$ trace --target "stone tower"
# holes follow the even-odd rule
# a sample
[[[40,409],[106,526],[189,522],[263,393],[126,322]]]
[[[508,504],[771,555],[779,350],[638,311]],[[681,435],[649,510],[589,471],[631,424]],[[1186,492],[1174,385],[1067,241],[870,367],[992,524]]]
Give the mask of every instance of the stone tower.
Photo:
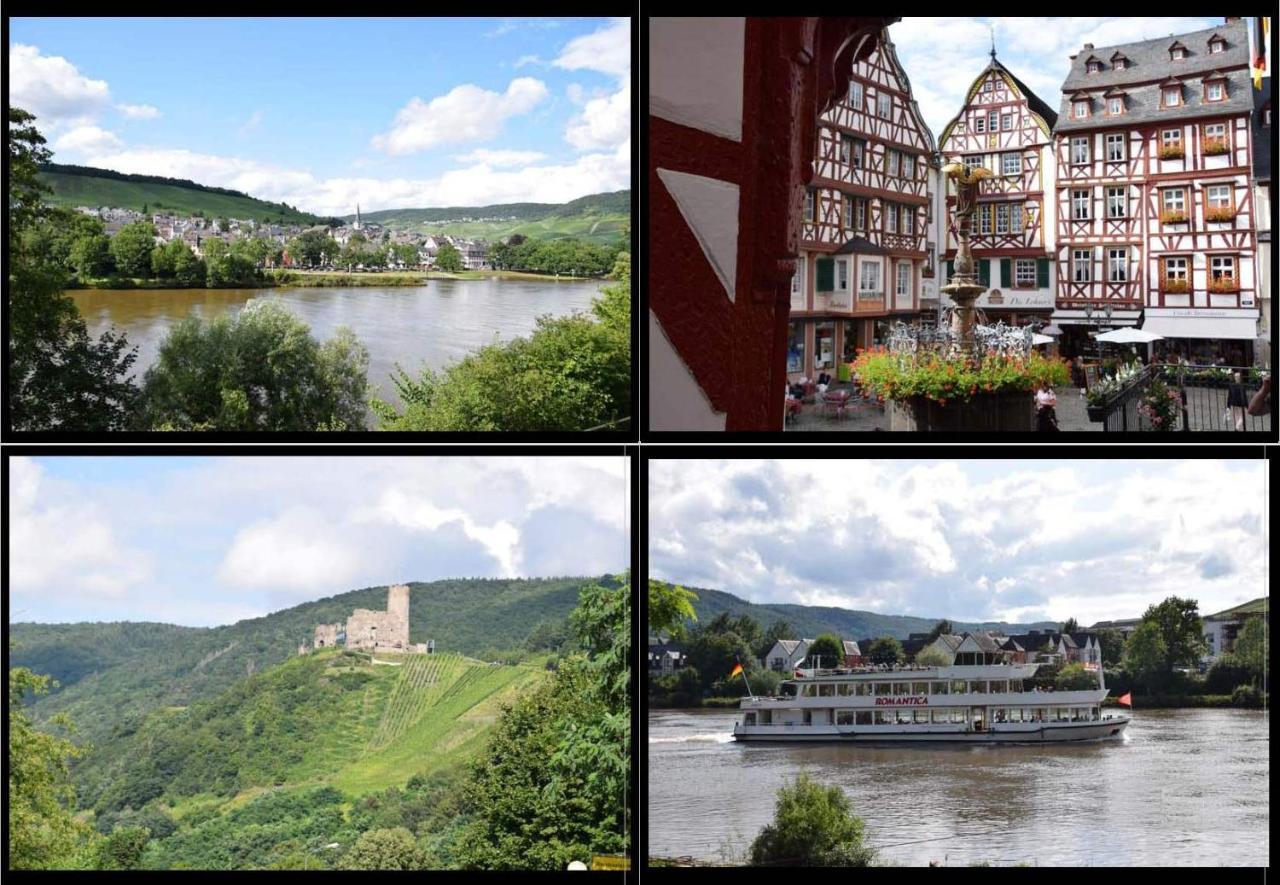
[[[405,624],[407,629],[409,619],[409,602],[410,588],[405,584],[389,586],[387,611]]]

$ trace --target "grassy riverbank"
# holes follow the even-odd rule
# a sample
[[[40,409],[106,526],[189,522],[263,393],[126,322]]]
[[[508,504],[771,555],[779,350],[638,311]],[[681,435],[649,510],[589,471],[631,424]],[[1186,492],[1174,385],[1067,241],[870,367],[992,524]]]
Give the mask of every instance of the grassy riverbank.
[[[582,277],[499,270],[481,270],[452,273],[436,271],[384,272],[350,273],[318,271],[274,270],[266,273],[261,281],[230,286],[225,288],[321,287],[417,287],[425,285],[429,280],[476,280],[493,278],[502,279],[540,281],[582,281],[605,278]],[[183,286],[171,280],[114,277],[81,281],[69,289],[175,289],[184,288],[207,289],[208,285]]]
[[[1136,695],[1133,699],[1133,707],[1138,710],[1145,709],[1210,708],[1232,708],[1232,695],[1156,695],[1148,696]],[[1120,706],[1114,697],[1109,697],[1102,702],[1102,707],[1115,707]],[[1263,706],[1267,707],[1267,696],[1263,696]]]

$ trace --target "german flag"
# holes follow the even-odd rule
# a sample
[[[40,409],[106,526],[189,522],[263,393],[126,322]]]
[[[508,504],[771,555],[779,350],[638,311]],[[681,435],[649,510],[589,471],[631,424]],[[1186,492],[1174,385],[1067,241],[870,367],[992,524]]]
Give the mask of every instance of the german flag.
[[[1254,17],[1252,31],[1252,39],[1254,54],[1252,65],[1252,76],[1255,89],[1261,89],[1261,83],[1266,67],[1266,50],[1270,27],[1270,17]]]
[[[736,663],[731,672],[729,678],[733,678],[743,672],[743,669],[740,663]]]

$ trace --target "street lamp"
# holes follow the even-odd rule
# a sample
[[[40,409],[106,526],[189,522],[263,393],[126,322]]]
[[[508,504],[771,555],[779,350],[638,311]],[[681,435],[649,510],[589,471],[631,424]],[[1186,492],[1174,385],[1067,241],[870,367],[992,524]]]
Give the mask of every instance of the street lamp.
[[[1102,357],[1100,344],[1097,340],[1097,336],[1100,332],[1100,328],[1104,321],[1109,324],[1113,310],[1113,305],[1108,302],[1103,308],[1100,316],[1096,323],[1098,331],[1095,335],[1095,345],[1097,349],[1098,360],[1101,364]],[[1092,320],[1095,313],[1095,309],[1093,304],[1090,302],[1085,304],[1084,310],[1086,315],[1086,320]]]

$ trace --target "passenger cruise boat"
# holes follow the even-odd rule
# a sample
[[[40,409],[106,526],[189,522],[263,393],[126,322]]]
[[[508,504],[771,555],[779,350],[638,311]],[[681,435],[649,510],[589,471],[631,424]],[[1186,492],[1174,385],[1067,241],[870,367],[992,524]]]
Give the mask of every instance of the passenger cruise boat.
[[[869,742],[1051,742],[1087,740],[1119,736],[1131,719],[1125,714],[1102,715],[1100,705],[1109,692],[1099,674],[1099,688],[1079,691],[1027,691],[1023,682],[1036,674],[1039,664],[980,664],[930,668],[797,670],[795,679],[780,684],[780,697],[752,697],[741,700],[742,720],[734,725],[734,739],[742,741],[790,741],[813,740]]]

